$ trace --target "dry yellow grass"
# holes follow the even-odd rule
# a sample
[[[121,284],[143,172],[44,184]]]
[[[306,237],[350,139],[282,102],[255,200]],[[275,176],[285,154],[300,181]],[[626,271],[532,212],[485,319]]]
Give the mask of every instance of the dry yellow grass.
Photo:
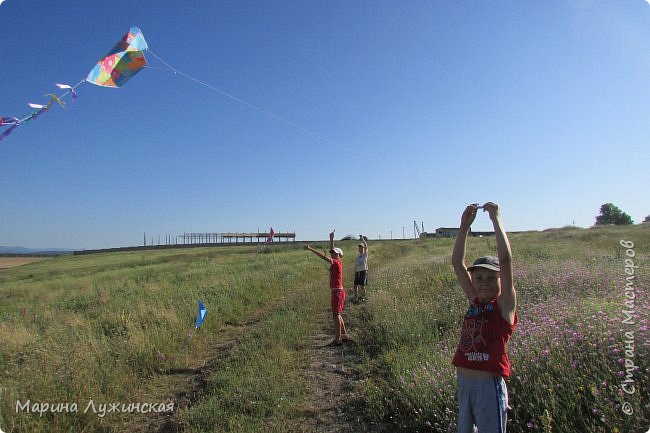
[[[44,260],[49,260],[51,257],[0,257],[0,269],[10,268]]]

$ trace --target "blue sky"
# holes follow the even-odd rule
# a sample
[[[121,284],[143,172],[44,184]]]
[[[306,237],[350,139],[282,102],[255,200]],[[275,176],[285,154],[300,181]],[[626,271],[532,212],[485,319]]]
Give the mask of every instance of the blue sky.
[[[568,225],[591,227],[602,203],[612,202],[640,222],[650,213],[650,6],[645,0],[449,1],[193,1],[5,1],[0,6],[0,35],[4,45],[0,71],[0,116],[18,116],[28,112],[27,102],[46,102],[56,83],[76,84],[133,24],[141,28],[152,51],[176,69],[260,109],[256,109],[170,71],[152,55],[146,55],[150,65],[121,89],[105,89],[86,83],[78,88],[79,100],[63,109],[57,106],[0,142],[0,246],[100,248],[141,244],[144,231],[150,239],[189,232],[293,230],[301,240],[325,239],[333,227],[338,235],[366,233],[370,238],[412,236],[414,219],[427,230],[456,225],[466,203],[492,201],[500,203],[507,230],[537,230]],[[488,217],[479,215],[475,229],[490,229]]]

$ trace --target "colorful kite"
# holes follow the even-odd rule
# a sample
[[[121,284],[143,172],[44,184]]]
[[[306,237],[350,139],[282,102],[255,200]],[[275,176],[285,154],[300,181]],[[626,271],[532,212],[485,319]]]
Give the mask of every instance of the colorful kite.
[[[132,27],[107,55],[103,57],[89,73],[86,79],[73,86],[66,84],[55,84],[60,89],[67,91],[59,97],[53,94],[46,94],[50,99],[47,104],[28,103],[30,107],[36,110],[20,118],[6,116],[0,118],[0,127],[9,126],[0,136],[0,141],[11,134],[18,126],[35,119],[48,110],[55,101],[63,108],[65,108],[62,99],[70,93],[73,99],[77,98],[76,88],[86,81],[99,86],[117,88],[123,85],[147,64],[143,53],[149,48],[139,27]]]
[[[197,318],[195,322],[195,330],[199,328],[203,322],[206,314],[207,310],[204,306],[200,300],[198,302],[198,309]]]
[[[107,55],[103,57],[89,73],[86,79],[87,82],[100,86],[117,88],[123,85],[146,65],[146,60],[143,52],[149,48],[140,29],[136,27],[132,27]]]

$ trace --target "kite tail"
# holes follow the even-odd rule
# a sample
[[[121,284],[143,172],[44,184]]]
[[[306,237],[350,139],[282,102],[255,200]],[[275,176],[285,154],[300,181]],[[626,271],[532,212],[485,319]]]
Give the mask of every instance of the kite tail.
[[[2,117],[1,119],[0,126],[7,125],[12,125],[0,135],[0,141],[8,136],[19,126],[27,122],[35,119],[48,110],[54,102],[55,102],[65,109],[65,103],[62,99],[71,94],[73,99],[77,98],[76,88],[83,84],[86,80],[82,80],[74,86],[56,83],[56,86],[61,89],[66,89],[67,91],[58,96],[54,94],[46,94],[50,99],[46,105],[40,104],[28,103],[30,107],[38,109],[38,111],[32,112],[19,118],[11,117]]]
[[[10,135],[13,131],[15,129],[19,126],[19,123],[15,123],[0,135],[0,141],[1,141],[6,137]]]

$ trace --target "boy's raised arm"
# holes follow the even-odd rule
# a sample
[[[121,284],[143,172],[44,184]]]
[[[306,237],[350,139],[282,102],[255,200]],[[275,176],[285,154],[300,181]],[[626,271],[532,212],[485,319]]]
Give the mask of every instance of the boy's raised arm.
[[[483,206],[484,210],[488,212],[493,223],[500,266],[501,293],[499,297],[499,307],[504,318],[511,324],[514,322],[514,317],[516,309],[516,293],[514,285],[513,276],[512,254],[510,244],[508,238],[501,221],[501,217],[498,205],[489,201]]]
[[[472,223],[476,217],[477,205],[469,205],[464,211],[461,217],[461,222],[459,232],[455,242],[452,257],[452,264],[458,280],[466,296],[470,301],[476,298],[477,294],[472,285],[470,276],[465,263],[465,254],[467,237]]]
[[[311,245],[307,245],[303,248],[306,250],[310,251],[319,257],[331,263],[331,259],[324,254],[310,246]]]
[[[368,245],[366,239],[363,235],[359,235],[362,242],[364,246],[364,253],[367,253],[368,251]]]

